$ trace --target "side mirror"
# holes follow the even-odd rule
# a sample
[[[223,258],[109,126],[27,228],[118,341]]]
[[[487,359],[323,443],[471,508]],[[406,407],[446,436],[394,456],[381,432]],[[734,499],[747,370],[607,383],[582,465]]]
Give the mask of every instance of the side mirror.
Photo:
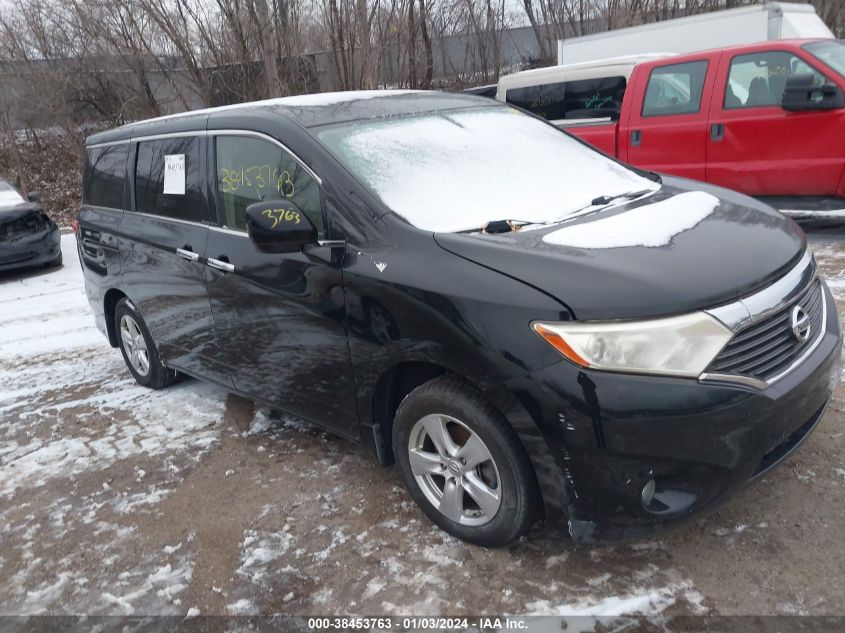
[[[40,192],[34,191],[28,193],[27,198],[29,202],[37,203],[41,202],[41,196]]]
[[[781,105],[784,110],[791,111],[831,110],[845,107],[845,96],[840,88],[834,85],[828,84],[821,86],[814,86],[812,73],[790,74],[786,79]]]
[[[316,242],[318,233],[310,220],[297,205],[288,200],[275,200],[255,203],[248,206],[245,211],[248,234],[259,250],[269,253],[286,253],[300,251],[304,245]]]

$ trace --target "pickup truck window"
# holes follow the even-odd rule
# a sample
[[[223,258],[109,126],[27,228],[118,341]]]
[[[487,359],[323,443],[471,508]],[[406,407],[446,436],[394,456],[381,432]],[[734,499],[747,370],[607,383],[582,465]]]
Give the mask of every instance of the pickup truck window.
[[[845,42],[829,40],[831,41],[822,41],[805,44],[803,48],[817,58],[845,77]]]
[[[812,68],[805,62],[793,54],[785,51],[762,51],[754,53],[735,56],[731,62],[728,81],[724,98],[724,109],[730,109],[772,106],[780,106],[788,75],[808,73],[813,75],[813,86],[823,86],[827,80],[823,75]]]
[[[549,120],[606,118],[616,116],[620,112],[627,81],[624,76],[616,76],[592,79],[577,80],[510,89],[506,92],[506,101]]]
[[[707,61],[698,61],[667,65],[654,68],[650,75],[646,90],[642,111],[642,117],[696,113],[699,112],[702,93],[708,65]]]

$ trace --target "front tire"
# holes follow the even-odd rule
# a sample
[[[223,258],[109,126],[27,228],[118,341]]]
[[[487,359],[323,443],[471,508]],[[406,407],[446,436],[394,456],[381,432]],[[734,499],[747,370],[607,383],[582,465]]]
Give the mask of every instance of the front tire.
[[[176,382],[176,372],[164,366],[160,359],[157,349],[144,321],[127,299],[123,298],[118,301],[115,308],[114,320],[118,339],[118,344],[128,369],[138,383],[152,389],[162,389]]]
[[[417,387],[402,401],[396,413],[393,431],[393,451],[405,484],[414,500],[434,523],[451,534],[470,543],[490,547],[502,546],[512,542],[527,531],[537,517],[539,498],[535,476],[528,457],[516,433],[499,412],[476,391],[454,377],[443,376]]]

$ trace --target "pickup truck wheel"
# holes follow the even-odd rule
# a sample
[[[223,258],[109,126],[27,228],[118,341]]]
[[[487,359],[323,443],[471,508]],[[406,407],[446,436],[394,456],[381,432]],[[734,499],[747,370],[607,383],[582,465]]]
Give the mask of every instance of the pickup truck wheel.
[[[539,497],[534,474],[527,455],[515,432],[497,410],[476,391],[455,378],[442,376],[418,387],[403,400],[396,413],[393,431],[393,448],[404,482],[412,497],[433,522],[446,531],[470,543],[491,547],[506,545],[521,536],[530,527],[537,515]]]
[[[119,346],[128,369],[138,383],[146,387],[154,389],[162,389],[176,382],[176,372],[164,366],[160,359],[155,345],[144,321],[124,297],[116,304],[114,316]]]

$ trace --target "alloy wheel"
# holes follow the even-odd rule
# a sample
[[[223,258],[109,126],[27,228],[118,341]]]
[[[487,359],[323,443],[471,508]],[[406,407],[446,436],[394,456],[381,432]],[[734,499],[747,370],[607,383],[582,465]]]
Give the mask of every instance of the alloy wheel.
[[[140,375],[145,376],[149,373],[150,369],[149,353],[147,347],[146,341],[136,321],[129,314],[124,314],[121,319],[120,326],[121,341],[127,358],[135,371]]]
[[[431,414],[423,417],[414,424],[408,441],[409,464],[416,481],[426,498],[447,518],[462,525],[473,526],[484,525],[493,519],[498,511],[502,500],[502,491],[498,470],[489,450],[480,437],[465,424],[454,417],[442,414]]]

